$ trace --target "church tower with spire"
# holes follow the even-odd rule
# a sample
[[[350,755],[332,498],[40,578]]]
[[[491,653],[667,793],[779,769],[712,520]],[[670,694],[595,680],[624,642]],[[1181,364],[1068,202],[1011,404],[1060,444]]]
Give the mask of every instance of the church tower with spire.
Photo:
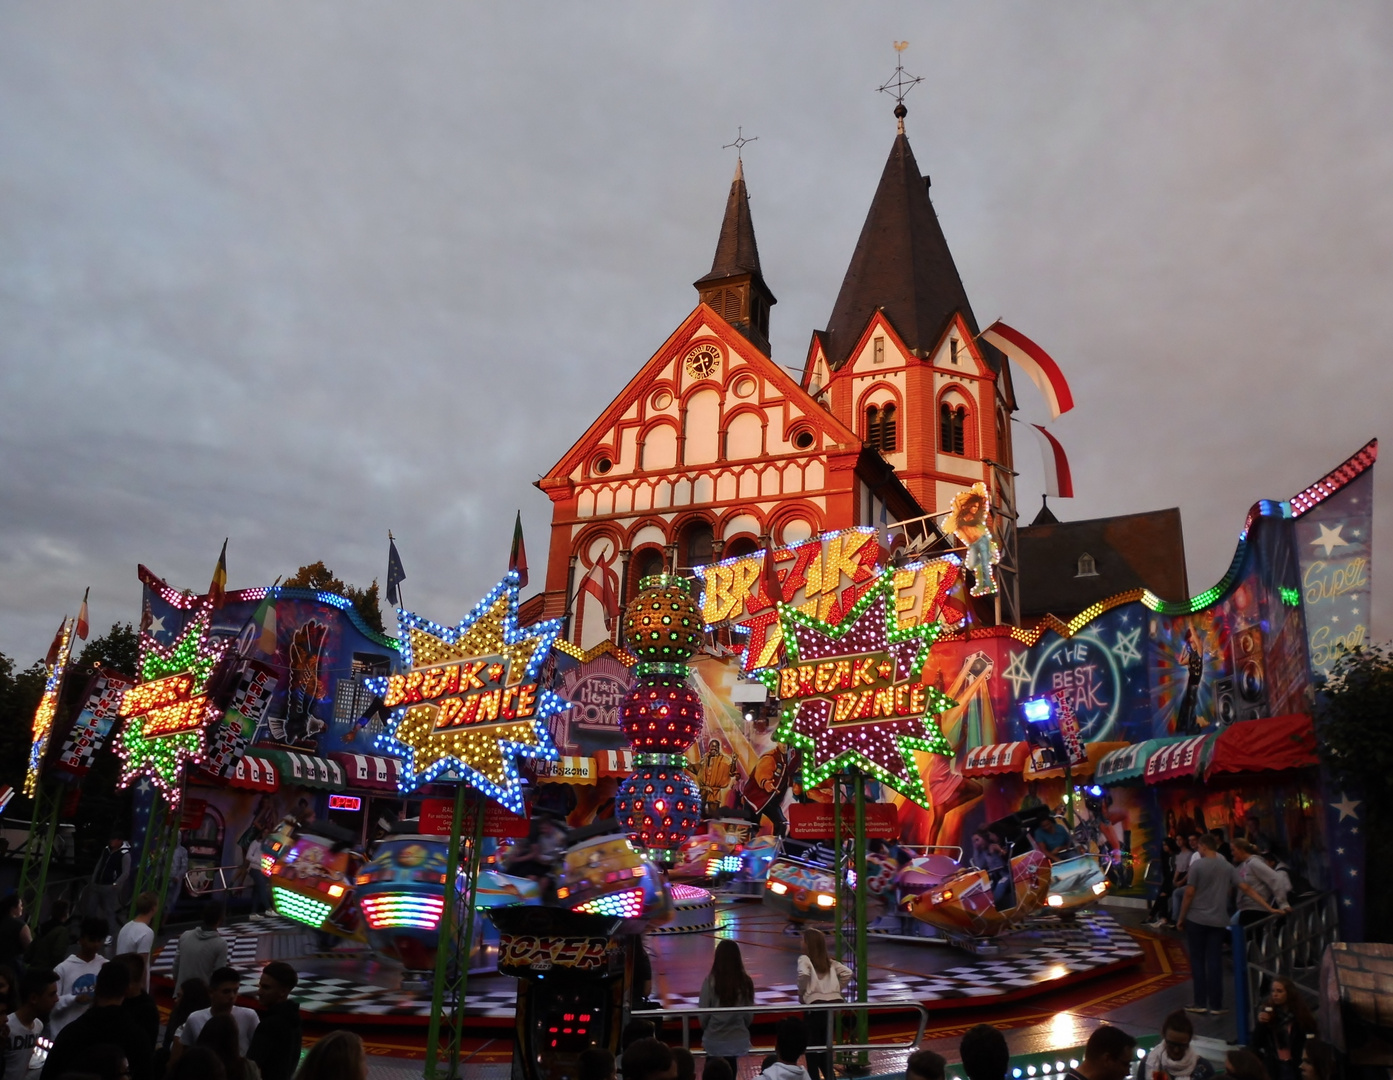
[[[990,491],[1003,558],[999,567],[1004,618],[1016,616],[1016,514],[1012,464],[1011,417],[1015,404],[1006,357],[979,337],[980,329],[929,196],[929,178],[920,171],[904,128],[905,107],[901,96],[894,112],[899,126],[825,330],[813,332],[802,378],[804,388],[881,455],[927,515],[942,515],[956,493],[980,481]]]
[[[769,313],[776,300],[763,279],[744,177],[742,159],[737,158],[737,167],[731,186],[711,271],[694,283],[700,301],[715,311],[766,354],[770,355],[769,330]]]

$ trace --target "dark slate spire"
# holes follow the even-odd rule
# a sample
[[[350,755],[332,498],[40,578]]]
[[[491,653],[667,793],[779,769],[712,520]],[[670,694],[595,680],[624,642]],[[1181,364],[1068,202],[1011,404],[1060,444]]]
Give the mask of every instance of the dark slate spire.
[[[737,168],[731,186],[713,263],[709,273],[694,283],[700,298],[767,354],[769,350],[768,331],[768,310],[776,301],[763,279],[741,161],[737,158]]]
[[[921,175],[903,128],[903,117],[897,108],[900,126],[823,337],[829,363],[834,371],[845,364],[872,315],[880,307],[910,350],[920,356],[933,348],[955,310],[961,312],[974,336],[979,331],[964,289],[928,195],[928,178]]]

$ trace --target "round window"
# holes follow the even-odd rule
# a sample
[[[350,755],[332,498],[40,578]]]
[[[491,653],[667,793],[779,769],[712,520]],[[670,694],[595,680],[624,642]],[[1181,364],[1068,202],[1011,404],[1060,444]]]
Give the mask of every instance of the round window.
[[[815,438],[812,432],[807,429],[800,429],[792,436],[792,442],[795,448],[801,450],[807,450],[811,448],[815,442]]]
[[[651,400],[652,408],[662,410],[667,408],[673,403],[673,395],[666,390],[659,390],[653,396]]]
[[[748,398],[754,394],[758,385],[754,378],[746,376],[738,379],[733,386],[733,391],[736,396],[742,398]]]
[[[606,456],[601,456],[594,461],[593,468],[593,472],[599,475],[607,474],[612,469],[613,465],[612,460]]]

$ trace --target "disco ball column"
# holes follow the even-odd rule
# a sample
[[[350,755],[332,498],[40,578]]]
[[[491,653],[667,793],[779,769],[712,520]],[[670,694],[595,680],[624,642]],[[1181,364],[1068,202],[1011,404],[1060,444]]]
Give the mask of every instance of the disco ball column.
[[[637,771],[622,782],[616,795],[616,816],[637,845],[662,861],[674,861],[681,845],[695,833],[700,824],[701,800],[698,788],[686,770],[685,750],[695,741],[703,726],[703,712],[699,697],[687,684],[687,661],[701,644],[705,627],[699,609],[690,592],[690,582],[665,574],[642,578],[639,593],[626,608],[623,629],[627,649],[638,658],[637,681],[620,703],[620,724],[633,749]]]

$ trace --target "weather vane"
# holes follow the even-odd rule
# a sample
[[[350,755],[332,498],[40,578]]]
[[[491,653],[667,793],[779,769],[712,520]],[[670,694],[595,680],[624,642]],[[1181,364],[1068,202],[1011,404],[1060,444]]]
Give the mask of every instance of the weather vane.
[[[908,114],[904,102],[904,98],[914,86],[923,81],[922,76],[912,76],[905,72],[902,62],[903,51],[908,47],[908,41],[895,41],[893,45],[897,53],[897,66],[891,80],[878,87],[878,91],[893,95],[897,102],[894,112],[898,122],[898,134],[904,134],[904,117]]]
[[[736,148],[738,160],[742,160],[742,154],[743,146],[754,141],[757,141],[758,137],[743,137],[743,128],[738,126],[737,131],[737,139],[731,143],[723,145],[722,149],[732,148]]]

